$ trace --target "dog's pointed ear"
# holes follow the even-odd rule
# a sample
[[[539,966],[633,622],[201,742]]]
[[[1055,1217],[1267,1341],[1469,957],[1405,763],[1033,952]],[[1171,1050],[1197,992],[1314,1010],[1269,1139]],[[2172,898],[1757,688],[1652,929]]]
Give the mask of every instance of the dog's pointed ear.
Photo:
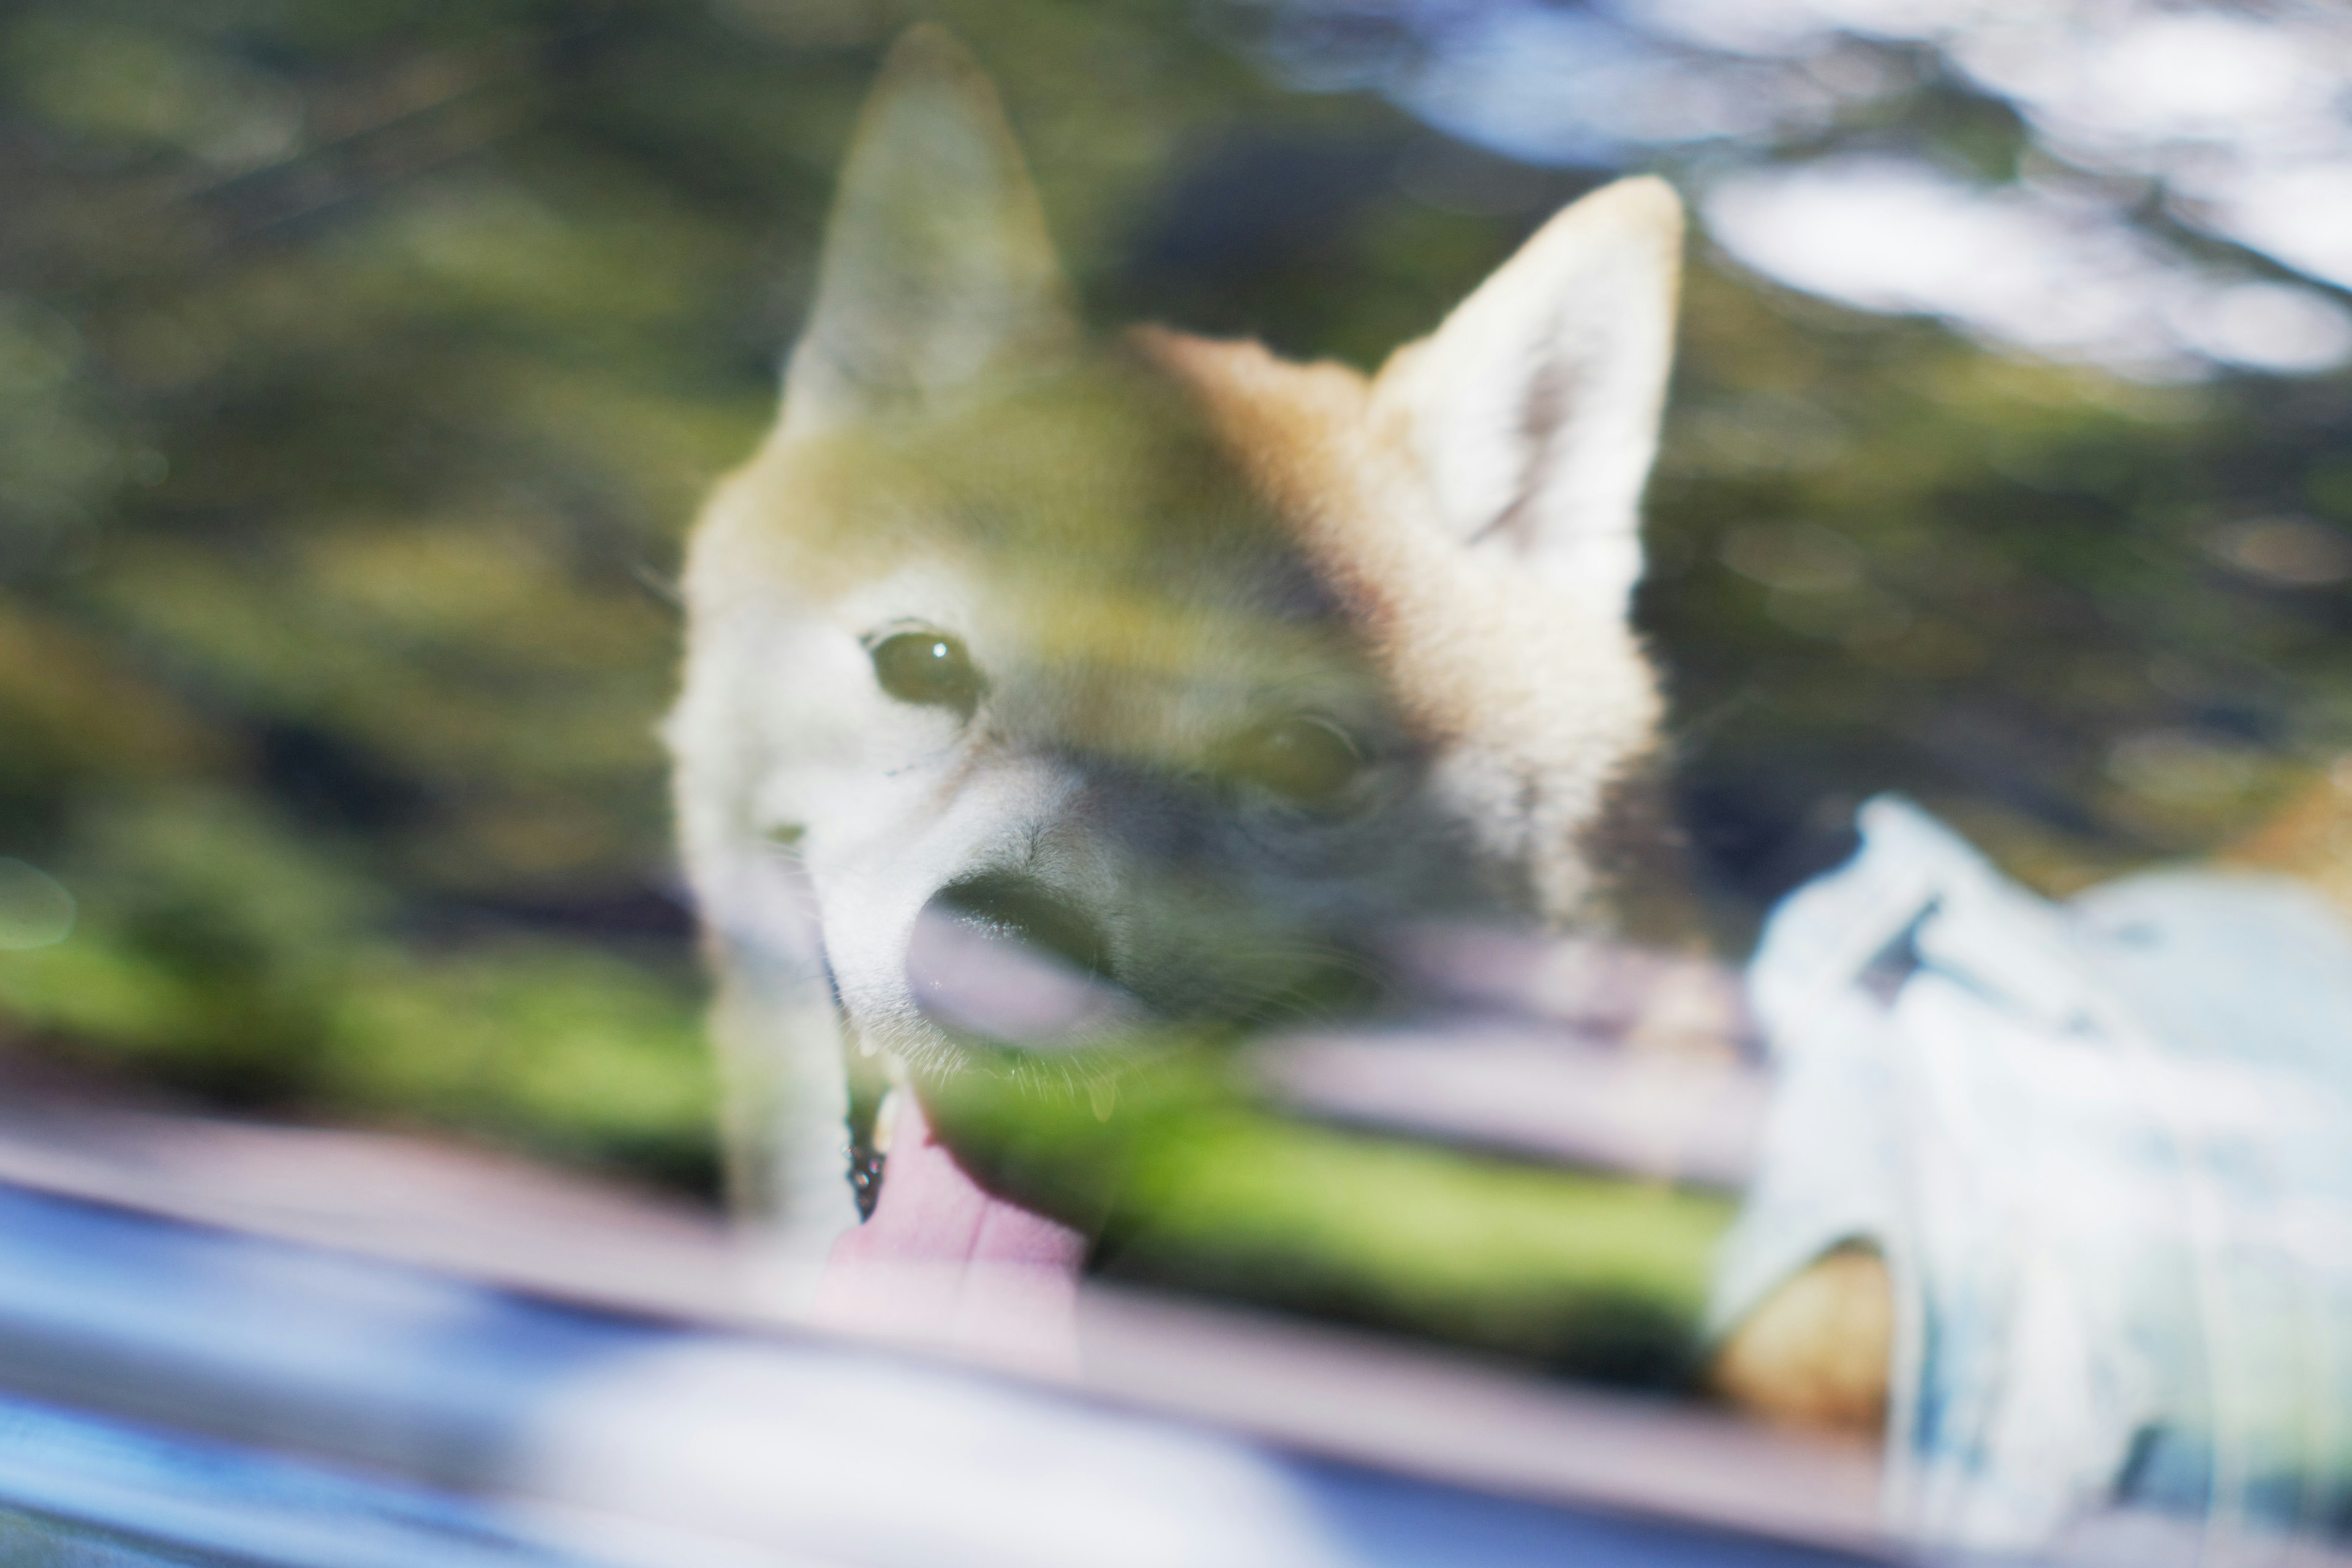
[[[891,49],[861,117],[824,240],[813,310],[786,371],[784,424],[789,429],[935,404],[996,368],[1061,355],[1076,337],[1076,317],[1036,195],[992,86],[961,46],[936,26],[912,27]]]
[[[1647,177],[1620,181],[1583,198],[1552,219],[1427,338],[1402,350],[1381,373],[1377,394],[1429,476],[1447,530],[1475,548],[1509,551],[1550,579],[1602,605],[1621,609],[1642,571],[1638,503],[1655,450],[1670,359],[1682,238],[1682,205],[1664,183]]]

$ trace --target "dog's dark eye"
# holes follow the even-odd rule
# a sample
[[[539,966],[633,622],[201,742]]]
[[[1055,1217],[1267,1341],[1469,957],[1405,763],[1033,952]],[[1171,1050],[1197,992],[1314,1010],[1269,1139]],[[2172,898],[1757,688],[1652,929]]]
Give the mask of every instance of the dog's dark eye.
[[[1359,773],[1365,761],[1353,741],[1335,724],[1317,717],[1297,716],[1263,724],[1238,736],[1223,749],[1223,771],[1263,786],[1303,805],[1324,806],[1334,803]]]
[[[910,703],[950,708],[967,717],[975,710],[982,684],[960,639],[935,632],[911,631],[891,635],[872,645],[871,656],[879,685],[891,697]]]

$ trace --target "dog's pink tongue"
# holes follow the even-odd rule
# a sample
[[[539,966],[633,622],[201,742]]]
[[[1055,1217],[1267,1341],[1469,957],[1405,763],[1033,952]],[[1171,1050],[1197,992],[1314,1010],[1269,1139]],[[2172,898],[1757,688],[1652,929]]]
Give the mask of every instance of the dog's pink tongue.
[[[988,1193],[974,1183],[936,1141],[913,1094],[901,1092],[879,1199],[869,1220],[835,1243],[819,1284],[813,1315],[822,1326],[955,1350],[1049,1375],[1076,1375],[1076,1283],[1087,1244],[1081,1233]]]

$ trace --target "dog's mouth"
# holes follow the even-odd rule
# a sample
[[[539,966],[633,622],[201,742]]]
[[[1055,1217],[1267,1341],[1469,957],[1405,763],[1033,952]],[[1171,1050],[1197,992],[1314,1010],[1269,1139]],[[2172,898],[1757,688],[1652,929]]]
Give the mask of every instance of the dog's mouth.
[[[1004,1194],[989,1175],[985,1117],[978,1132],[981,1165],[970,1166],[933,1130],[931,1112],[967,1117],[950,1094],[929,1105],[921,1097],[965,1069],[1005,1077],[1050,1095],[1085,1094],[1096,1117],[1109,1120],[1123,1070],[1168,1046],[1167,1030],[1185,1015],[1162,995],[1155,1007],[1124,984],[1101,928],[1036,879],[998,873],[967,879],[934,895],[919,915],[908,948],[905,975],[926,1034],[947,1053],[923,1058],[924,1042],[899,1038],[886,1051],[849,1047],[851,1178],[863,1222],[835,1246],[820,1291],[819,1320],[863,1331],[976,1350],[1046,1371],[1067,1371],[1074,1352],[1076,1284],[1088,1248],[1089,1212],[1099,1219],[1104,1193],[1087,1193],[1086,1175],[1038,1208]],[[969,1119],[959,1121],[959,1139],[974,1133]]]
[[[1067,1373],[1074,1348],[1075,1282],[1087,1247],[1083,1232],[989,1189],[936,1137],[915,1085],[898,1081],[885,1060],[853,1047],[851,1051],[851,1179],[863,1223],[835,1247],[819,1296],[817,1318],[854,1330],[978,1351],[1044,1371]],[[1034,880],[998,875],[970,879],[935,895],[918,918],[906,961],[909,988],[924,1022],[959,1047],[1059,1058],[1065,1062],[1108,1044],[1143,1014],[1139,1002],[1113,982],[1100,930]]]
[[[1108,947],[1097,924],[1040,883],[1017,874],[988,873],[962,879],[936,894],[918,915],[905,962],[909,992],[923,1025],[954,1050],[990,1058],[992,1067],[1024,1058],[1031,1066],[1067,1068],[1074,1087],[1108,1072],[1108,1057],[1150,1016],[1141,1001],[1112,978]],[[907,1103],[889,1062],[853,1047],[847,1059],[850,1090],[850,1182],[863,1220],[876,1212],[894,1142],[889,1102]],[[903,1177],[894,1183],[894,1205],[906,1209],[917,1201]],[[933,1184],[950,1206],[964,1200],[945,1179]]]
[[[1329,945],[1293,944],[1316,968],[1269,940],[1222,967],[1202,966],[1201,975],[1223,973],[1234,994],[1195,1010],[1192,993],[1211,991],[1197,974],[1171,985],[1164,963],[1150,991],[1129,985],[1102,926],[1082,906],[1036,878],[1019,872],[990,871],[965,878],[934,893],[918,914],[907,947],[904,973],[918,1026],[908,1030],[903,1015],[870,1034],[850,1026],[850,1179],[862,1217],[874,1215],[887,1176],[898,1187],[884,1101],[909,1080],[981,1073],[1066,1102],[1076,1099],[1107,1121],[1117,1106],[1120,1083],[1135,1069],[1182,1046],[1220,1040],[1235,1029],[1308,1013],[1316,1003],[1362,1003],[1366,968],[1338,962],[1342,951]]]
[[[866,1221],[839,1239],[831,1255],[814,1307],[814,1321],[856,1332],[975,1353],[1034,1372],[1065,1375],[1076,1371],[1075,1291],[1088,1244],[1083,1232],[990,1191],[971,1177],[933,1133],[920,1100],[906,1089],[890,1090],[871,1130],[877,1170],[887,1154],[892,1175],[886,1193],[877,1181],[860,1195]]]

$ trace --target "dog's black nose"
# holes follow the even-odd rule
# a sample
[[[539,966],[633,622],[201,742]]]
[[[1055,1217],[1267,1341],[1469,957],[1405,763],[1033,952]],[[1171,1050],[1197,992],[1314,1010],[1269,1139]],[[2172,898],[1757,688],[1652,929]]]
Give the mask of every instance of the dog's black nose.
[[[1038,880],[1017,873],[987,873],[955,882],[934,896],[930,906],[981,930],[996,940],[1017,942],[1059,960],[1088,977],[1103,975],[1107,969],[1107,952],[1099,926]]]
[[[951,1032],[1034,1047],[1066,1046],[1097,1032],[1127,1010],[1130,1000],[1111,983],[1109,956],[1102,928],[1087,915],[1034,879],[1016,873],[987,873],[958,881],[934,895],[919,916],[908,951],[908,976],[915,999],[926,1016]]]

